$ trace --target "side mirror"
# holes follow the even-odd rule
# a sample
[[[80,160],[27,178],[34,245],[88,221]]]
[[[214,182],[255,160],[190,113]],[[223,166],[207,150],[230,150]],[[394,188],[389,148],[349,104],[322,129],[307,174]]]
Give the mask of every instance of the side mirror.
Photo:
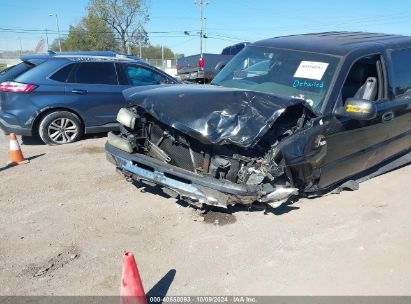
[[[343,115],[352,119],[357,120],[370,120],[374,119],[377,115],[377,110],[376,106],[374,102],[369,100],[358,99],[352,98],[348,98],[345,105],[344,112],[345,113],[340,113]]]

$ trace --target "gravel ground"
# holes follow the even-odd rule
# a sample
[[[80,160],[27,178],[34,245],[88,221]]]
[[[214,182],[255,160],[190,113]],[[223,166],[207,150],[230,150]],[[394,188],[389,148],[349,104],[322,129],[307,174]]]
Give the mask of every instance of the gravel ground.
[[[29,164],[12,167],[0,167],[0,295],[115,295],[119,294],[122,257],[124,250],[134,251],[146,290],[166,292],[172,295],[410,295],[411,277],[411,178],[411,165],[360,184],[360,190],[314,199],[302,199],[292,205],[279,208],[267,214],[260,210],[250,211],[238,208],[229,213],[211,212],[204,215],[154,190],[126,182],[105,159],[104,150],[105,137],[87,139],[67,146],[46,146],[32,140],[24,140],[22,147],[25,156],[31,160]],[[0,163],[5,164],[8,158],[8,139],[0,134]]]

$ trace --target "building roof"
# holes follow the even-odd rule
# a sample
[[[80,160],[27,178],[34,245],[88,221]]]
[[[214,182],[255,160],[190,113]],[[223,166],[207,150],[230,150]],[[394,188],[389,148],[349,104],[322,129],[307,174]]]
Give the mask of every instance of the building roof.
[[[374,33],[358,32],[324,32],[322,33],[315,33],[277,37],[259,41],[251,44],[257,46],[264,46],[307,51],[329,54],[342,56],[347,54],[356,49],[370,49],[383,47],[386,48],[406,46],[411,46],[411,36],[394,35]]]

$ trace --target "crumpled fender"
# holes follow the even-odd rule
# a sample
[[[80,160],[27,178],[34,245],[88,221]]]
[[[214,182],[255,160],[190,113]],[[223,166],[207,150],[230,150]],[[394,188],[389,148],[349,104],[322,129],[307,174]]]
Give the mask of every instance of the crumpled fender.
[[[290,136],[280,143],[279,150],[280,148],[284,161],[287,175],[292,182],[294,186],[302,190],[307,191],[316,190],[311,188],[315,188],[316,184],[320,177],[321,173],[320,169],[322,161],[327,153],[327,143],[326,138],[322,133],[323,129],[320,124],[321,119],[315,119],[311,127],[300,131]]]

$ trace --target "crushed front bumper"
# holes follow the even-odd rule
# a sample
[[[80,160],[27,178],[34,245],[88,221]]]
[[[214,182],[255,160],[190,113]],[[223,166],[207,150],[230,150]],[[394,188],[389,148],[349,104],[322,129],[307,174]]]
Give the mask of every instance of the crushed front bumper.
[[[194,173],[162,162],[142,154],[131,154],[121,150],[106,142],[106,156],[108,160],[114,164],[127,175],[136,180],[143,180],[151,182],[175,191],[182,197],[197,205],[204,204],[226,208],[228,205],[237,203],[250,204],[258,199],[258,188],[245,185],[241,185],[226,181],[221,181],[213,178],[201,176]]]
[[[156,184],[175,192],[192,204],[198,206],[202,206],[203,204],[225,208],[229,205],[239,204],[250,205],[257,201],[269,203],[268,199],[271,201],[278,201],[286,199],[295,193],[297,189],[291,188],[280,188],[276,191],[262,195],[260,186],[242,185],[225,180],[218,180],[211,177],[201,176],[192,172],[179,168],[157,160],[142,154],[134,153],[128,153],[114,146],[107,142],[105,147],[106,151],[106,158],[111,162],[125,174],[135,180],[141,180]]]

